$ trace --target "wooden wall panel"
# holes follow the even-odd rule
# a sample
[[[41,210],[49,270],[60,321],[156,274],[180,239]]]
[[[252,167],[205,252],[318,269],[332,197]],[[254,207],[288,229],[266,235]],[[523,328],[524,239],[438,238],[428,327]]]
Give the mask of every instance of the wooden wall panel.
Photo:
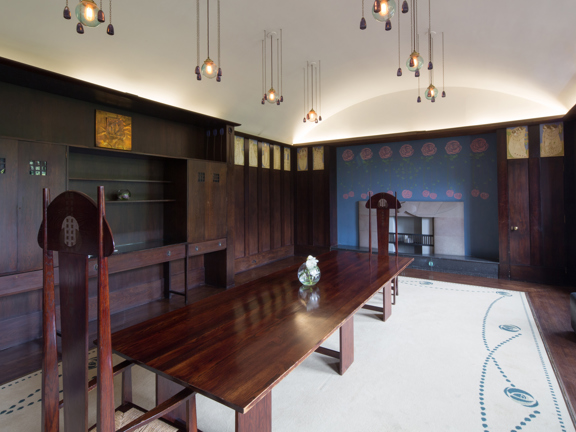
[[[271,170],[270,175],[271,179],[270,184],[270,228],[271,238],[270,249],[276,249],[282,247],[282,222],[281,218],[282,212],[281,197],[282,199],[281,180],[281,171],[275,170]]]
[[[509,221],[510,227],[516,227],[519,229],[510,232],[510,265],[530,265],[530,218],[529,191],[528,160],[523,159],[521,160],[511,160],[508,162],[509,212]],[[518,191],[524,191],[524,193],[518,193]]]
[[[199,180],[199,175],[203,174],[205,183],[207,172],[207,162],[196,160],[190,160],[188,163],[188,243],[195,243],[204,241],[205,214],[206,190],[203,184]]]
[[[270,223],[271,225],[270,216],[270,169],[265,169],[261,167],[261,147],[259,143],[259,202],[259,252],[265,252],[270,250]]]
[[[15,272],[17,268],[18,245],[17,230],[13,228],[17,226],[18,208],[18,145],[17,141],[13,140],[0,139],[0,159],[4,159],[6,169],[4,174],[0,173],[0,274],[4,273]]]
[[[498,214],[499,236],[499,278],[510,279],[510,274],[509,242],[510,228],[509,222],[508,193],[508,166],[507,155],[506,130],[497,130],[497,164],[498,186]]]
[[[19,141],[18,146],[18,193],[19,197],[18,208],[18,271],[28,271],[42,268],[42,252],[37,242],[38,230],[42,220],[42,188],[50,188],[51,200],[66,190],[66,180],[67,176],[66,169],[66,146]],[[47,176],[30,175],[30,161],[45,161],[47,165]]]
[[[567,257],[566,262],[568,281],[572,286],[576,286],[576,190],[576,135],[575,127],[576,125],[574,121],[568,121],[564,123],[565,127],[565,168],[564,172],[566,229],[567,233],[566,238],[566,249]]]
[[[248,167],[247,185],[246,194],[246,201],[247,199],[245,218],[247,223],[245,237],[246,235],[247,255],[254,255],[259,253],[259,217],[258,194],[259,189],[258,184],[259,177],[258,174],[258,168],[254,167]]]
[[[565,239],[566,237],[565,216],[564,195],[563,180],[564,176],[564,158],[560,157],[554,157],[552,158],[542,158],[540,169],[541,209],[542,215],[541,236],[548,241],[543,242],[542,249],[542,265],[549,268],[557,268],[560,273],[565,273],[566,247]]]
[[[246,193],[245,184],[245,167],[241,166],[234,166],[234,178],[233,183],[235,203],[235,218],[234,222],[235,246],[235,258],[240,258],[245,256],[245,213],[246,209],[245,204],[245,197]]]
[[[226,189],[227,185],[227,167],[225,163],[211,162],[207,162],[206,184],[206,198],[205,203],[206,207],[205,222],[205,240],[213,240],[226,237],[227,229],[227,193]]]
[[[282,208],[282,246],[293,245],[294,219],[294,190],[293,175],[291,171],[283,171],[281,175],[282,179],[282,198],[281,202]]]

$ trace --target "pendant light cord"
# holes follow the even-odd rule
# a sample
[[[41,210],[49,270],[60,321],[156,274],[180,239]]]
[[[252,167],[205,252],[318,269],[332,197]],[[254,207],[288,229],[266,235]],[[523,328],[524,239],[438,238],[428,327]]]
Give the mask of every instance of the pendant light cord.
[[[280,81],[280,65],[279,48],[280,42],[278,38],[277,40],[277,82],[279,85]]]
[[[318,64],[318,75],[319,73],[318,88],[319,93],[318,98],[318,114],[320,117],[321,109],[321,62],[319,59]]]
[[[280,29],[280,93],[281,97],[283,93],[283,44],[282,29]]]
[[[265,81],[264,62],[264,46],[265,38],[262,42],[262,63],[261,67],[262,77],[262,92],[263,96],[266,92],[265,91]]]
[[[201,65],[200,64],[200,20],[199,16],[200,10],[200,0],[197,0],[196,4],[197,22],[197,66]]]
[[[364,18],[364,0],[362,0],[362,18]]]
[[[218,31],[218,67],[221,68],[220,51],[220,0],[218,0],[217,5],[217,11]]]
[[[443,77],[443,92],[445,88],[445,77],[444,73],[445,71],[444,60],[445,56],[444,51],[444,32],[442,32],[442,63],[443,69],[442,67]]]
[[[271,44],[271,81],[271,88],[273,88],[273,38],[272,34],[270,34]]]
[[[400,24],[401,20],[400,19],[400,12],[398,15],[398,63],[399,69],[401,66],[401,52],[400,41],[401,37]]]
[[[307,100],[306,93],[307,93],[306,90],[306,68],[303,68],[304,76],[304,93],[303,91],[304,97],[304,118],[306,118],[306,98]]]
[[[112,0],[110,0],[109,3],[109,21],[111,25],[112,23]]]
[[[210,58],[210,50],[209,33],[209,27],[210,23],[209,18],[209,1],[211,0],[207,0],[207,44],[208,56],[206,57]]]

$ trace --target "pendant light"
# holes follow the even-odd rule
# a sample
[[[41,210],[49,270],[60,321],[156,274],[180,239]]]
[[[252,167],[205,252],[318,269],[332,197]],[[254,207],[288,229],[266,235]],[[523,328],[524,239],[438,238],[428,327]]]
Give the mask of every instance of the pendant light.
[[[364,15],[364,0],[362,0],[362,15],[360,23],[360,28],[361,30],[365,30],[366,28],[366,21]]]
[[[429,57],[428,70],[432,70],[433,68],[432,53],[432,40],[431,19],[431,0],[429,0],[429,23],[428,32],[429,36],[428,40],[429,46]]]
[[[264,30],[264,38],[262,42],[262,82],[263,96],[261,102],[263,105],[265,100],[272,104],[280,105],[283,101],[282,88],[282,29],[280,29],[280,36],[275,32],[268,33]],[[267,61],[266,57],[267,49],[267,40],[270,40],[270,89],[266,91],[267,85],[267,69],[266,71]],[[280,91],[274,89],[274,41],[276,45],[276,82]]]
[[[443,83],[442,88],[443,86],[442,97],[443,98],[447,97],[446,96],[446,92],[444,91],[445,87],[445,82],[444,75],[445,71],[444,64],[444,32],[442,32],[442,67]]]
[[[105,22],[105,16],[102,5],[102,0],[100,0],[100,6],[99,8],[93,0],[81,0],[75,8],[75,14],[79,22],[77,23],[76,30],[78,34],[85,34],[84,26],[91,27],[96,27]],[[63,11],[63,15],[64,19],[71,20],[71,13],[67,0],[66,5]],[[107,34],[112,35],[115,33],[113,27],[110,23],[107,30]],[[112,0],[109,1],[110,13],[110,18],[111,16]]]
[[[411,30],[412,52],[407,60],[406,65],[411,72],[415,72],[415,77],[420,77],[420,70],[423,64],[423,60],[421,56],[417,50],[418,43],[417,42],[417,30],[418,26],[417,17],[417,0],[412,0],[412,11]]]
[[[438,94],[438,90],[433,84],[434,75],[433,64],[433,39],[431,27],[431,5],[430,7],[431,0],[429,0],[429,24],[428,35],[429,57],[429,62],[428,66],[429,74],[429,85],[426,90],[425,95],[426,99],[427,99],[434,103]]]
[[[307,66],[304,70],[304,110],[305,114],[304,118],[304,122],[310,122],[317,123],[323,119],[320,113],[320,101],[321,97],[320,86],[320,61],[317,62],[307,62]],[[310,109],[306,110],[309,102]]]
[[[394,15],[396,11],[396,4],[395,0],[375,0],[372,9],[372,14],[374,18],[378,21],[387,23],[385,28],[388,32],[392,28],[391,23],[391,19]]]
[[[418,90],[417,103],[421,103],[420,90],[420,79],[418,76],[417,80],[418,86]]]
[[[207,57],[200,68],[199,64],[200,55],[199,44],[200,35],[199,14],[199,4],[200,0],[197,0],[197,62],[198,66],[194,69],[197,76],[197,80],[201,80],[203,76],[209,79],[216,78],[216,82],[221,82],[222,71],[214,61],[210,57],[210,8],[209,6],[210,0],[207,0]],[[218,63],[220,63],[220,0],[218,0],[217,5],[218,40]]]
[[[401,36],[400,27],[400,14],[398,14],[398,65],[397,76],[400,77],[402,76],[401,59],[401,51],[400,40]]]

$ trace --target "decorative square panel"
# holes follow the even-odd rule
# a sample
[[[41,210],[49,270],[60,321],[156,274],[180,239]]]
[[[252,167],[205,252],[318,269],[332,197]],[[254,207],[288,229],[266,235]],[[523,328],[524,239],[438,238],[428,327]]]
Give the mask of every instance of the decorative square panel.
[[[5,174],[6,170],[6,159],[4,158],[0,158],[0,174]]]
[[[220,175],[218,173],[214,173],[213,176],[213,182],[215,183],[219,183],[220,181]]]
[[[262,146],[262,168],[270,169],[270,144],[268,143],[264,143],[263,141]]]
[[[273,153],[274,159],[273,166],[274,170],[281,170],[281,149],[279,145],[273,145]]]
[[[322,146],[317,146],[313,147],[313,170],[324,170],[324,147]]]
[[[31,175],[42,176],[46,176],[47,174],[47,162],[45,161],[29,161],[29,174]]]
[[[286,171],[290,171],[291,169],[290,165],[291,163],[290,153],[290,149],[286,147],[284,149],[284,170]]]
[[[308,171],[308,148],[298,148],[297,151],[297,171]]]
[[[203,172],[199,172],[198,175],[198,182],[205,182],[205,173]]]

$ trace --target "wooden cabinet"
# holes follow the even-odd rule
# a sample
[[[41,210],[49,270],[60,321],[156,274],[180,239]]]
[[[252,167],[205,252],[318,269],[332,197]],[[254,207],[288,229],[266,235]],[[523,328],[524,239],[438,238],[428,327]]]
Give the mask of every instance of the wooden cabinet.
[[[227,234],[227,201],[226,197],[227,167],[226,163],[197,160],[188,160],[188,243],[197,243],[224,238]]]
[[[37,243],[38,229],[42,219],[42,188],[50,188],[53,197],[66,190],[66,147],[52,144],[38,143],[1,139],[0,144],[0,163],[4,168],[4,173],[0,175],[0,195],[3,202],[0,206],[0,228],[2,245],[0,255],[0,273],[36,270],[42,268],[42,252]]]
[[[499,229],[500,259],[499,278],[547,283],[563,283],[566,277],[565,228],[564,157],[540,158],[540,146],[539,125],[529,126],[529,159],[507,160],[506,131],[501,129],[497,134],[498,148]]]

